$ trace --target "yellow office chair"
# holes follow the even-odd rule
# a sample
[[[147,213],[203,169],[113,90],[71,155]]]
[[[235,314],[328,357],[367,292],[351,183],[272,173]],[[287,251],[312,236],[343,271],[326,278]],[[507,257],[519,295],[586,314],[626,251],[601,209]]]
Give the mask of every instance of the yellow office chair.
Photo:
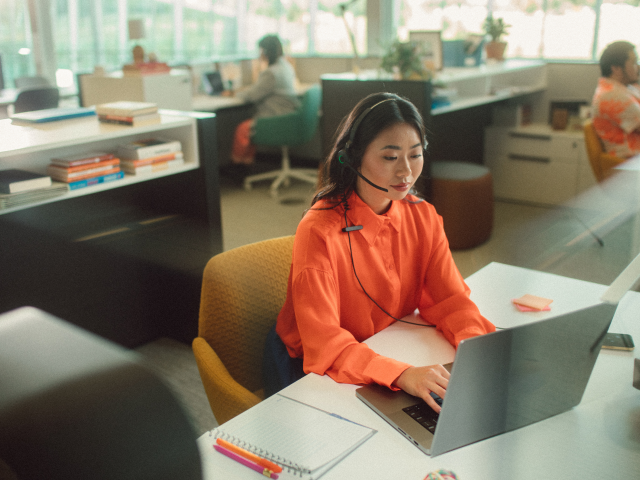
[[[592,121],[587,121],[584,125],[584,131],[586,147],[591,167],[597,181],[601,182],[612,175],[614,167],[625,161],[625,159],[606,153],[604,150],[603,144],[597,133]]]
[[[288,236],[245,245],[217,255],[210,259],[204,270],[201,299],[198,336],[193,342],[192,346],[204,387],[214,415],[220,425],[263,400],[262,358],[266,334],[276,322],[277,316],[285,301],[294,237]]]

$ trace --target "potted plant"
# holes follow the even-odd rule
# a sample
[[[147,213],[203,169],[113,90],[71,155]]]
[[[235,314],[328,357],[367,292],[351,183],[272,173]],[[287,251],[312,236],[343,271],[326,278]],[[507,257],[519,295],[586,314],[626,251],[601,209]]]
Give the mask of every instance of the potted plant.
[[[396,40],[389,48],[382,58],[381,67],[388,72],[398,73],[401,79],[406,80],[427,80],[431,78],[431,73],[422,60],[425,56],[424,48],[421,43],[415,42],[401,42]]]
[[[508,43],[501,40],[502,36],[507,34],[507,31],[510,25],[505,24],[502,18],[495,19],[491,14],[485,20],[483,25],[485,32],[490,38],[491,40],[485,44],[485,49],[487,54],[487,58],[489,59],[504,60],[504,52]]]

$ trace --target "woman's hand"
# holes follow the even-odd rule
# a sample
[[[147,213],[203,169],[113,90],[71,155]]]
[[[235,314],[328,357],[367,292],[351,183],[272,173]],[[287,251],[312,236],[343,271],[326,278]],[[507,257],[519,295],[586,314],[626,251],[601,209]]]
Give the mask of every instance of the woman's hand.
[[[450,376],[450,373],[441,365],[430,365],[432,366],[412,367],[407,368],[394,382],[394,385],[406,392],[410,394],[421,398],[432,408],[439,414],[442,409],[430,395],[431,391],[443,399],[444,399]]]
[[[224,90],[221,92],[221,96],[226,97],[234,97],[235,95],[235,94],[234,90],[233,90],[227,89],[229,90]]]

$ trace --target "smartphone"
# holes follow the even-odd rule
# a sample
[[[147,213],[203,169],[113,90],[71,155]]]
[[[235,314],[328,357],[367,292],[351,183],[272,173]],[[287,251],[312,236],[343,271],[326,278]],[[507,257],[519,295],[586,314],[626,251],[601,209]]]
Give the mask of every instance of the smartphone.
[[[632,338],[630,334],[610,333],[606,333],[602,347],[603,348],[621,350],[630,351],[634,349],[634,343]]]

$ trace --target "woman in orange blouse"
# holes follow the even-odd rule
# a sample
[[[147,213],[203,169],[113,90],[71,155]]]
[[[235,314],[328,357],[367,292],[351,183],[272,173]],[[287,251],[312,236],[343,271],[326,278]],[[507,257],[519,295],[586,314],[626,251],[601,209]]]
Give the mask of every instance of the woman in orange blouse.
[[[362,341],[418,309],[422,318],[439,329],[454,347],[463,339],[492,331],[496,328],[483,317],[469,297],[469,291],[453,261],[439,216],[433,206],[417,197],[412,190],[423,169],[423,154],[426,147],[425,128],[420,115],[411,102],[394,94],[381,93],[368,96],[359,103],[342,123],[332,152],[325,164],[320,186],[296,233],[286,301],[279,315],[272,341],[283,343],[294,364],[302,359],[304,373],[327,374],[338,382],[359,384],[376,383],[421,397],[436,410],[441,410],[429,393],[445,397],[449,374],[442,365],[414,366],[376,354]]]

